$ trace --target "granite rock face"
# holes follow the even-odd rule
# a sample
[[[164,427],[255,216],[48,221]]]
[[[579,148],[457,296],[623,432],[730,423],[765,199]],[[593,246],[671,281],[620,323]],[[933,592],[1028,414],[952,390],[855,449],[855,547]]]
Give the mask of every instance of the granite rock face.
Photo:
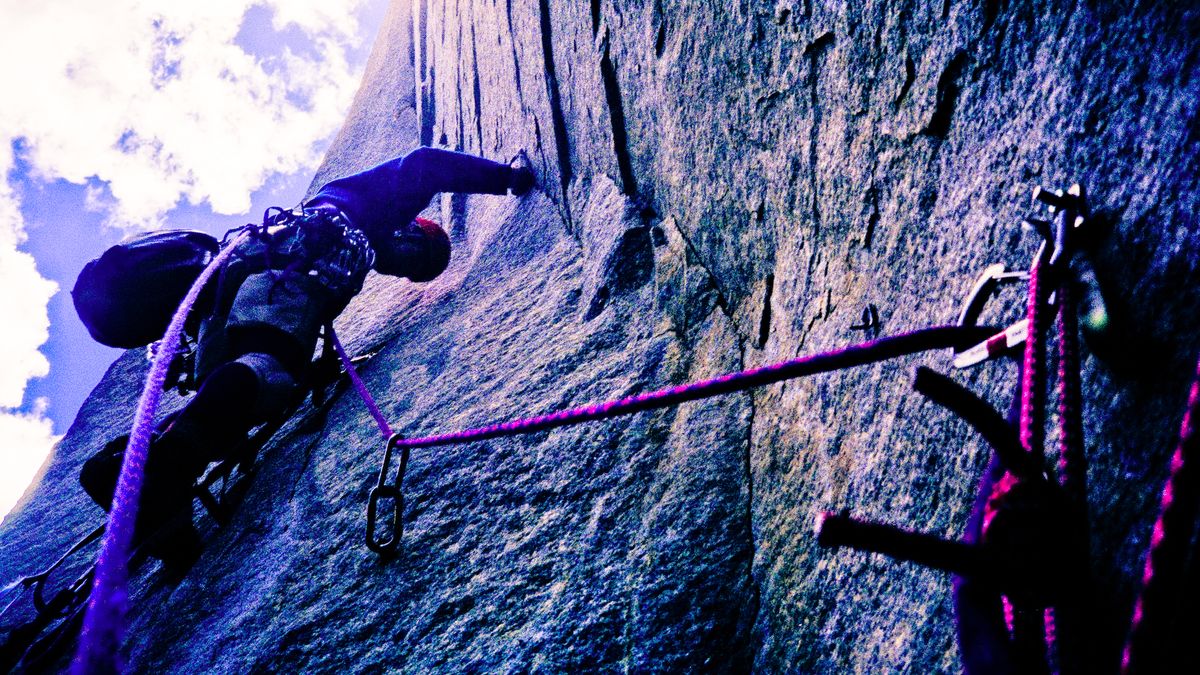
[[[427,212],[450,230],[456,248],[449,272],[424,286],[374,275],[337,325],[351,352],[378,352],[361,371],[393,426],[407,436],[446,431],[638,393],[858,342],[864,307],[875,306],[884,335],[952,321],[976,274],[993,261],[1023,269],[1037,249],[1036,235],[1020,230],[1034,187],[1086,186],[1095,234],[1084,255],[1109,303],[1112,330],[1084,345],[1095,615],[1094,668],[1114,671],[1198,348],[1200,81],[1200,13],[1158,3],[1068,3],[749,2],[396,0],[353,109],[313,187],[426,143],[506,160],[524,147],[534,161],[541,188],[522,198],[445,196]],[[910,391],[913,366],[951,370],[947,354],[933,353],[609,422],[415,453],[407,477],[403,548],[395,561],[380,561],[362,545],[363,511],[383,450],[373,423],[352,392],[342,392],[321,412],[306,407],[264,450],[244,501],[230,525],[217,529],[204,517],[208,548],[182,584],[167,586],[153,565],[135,577],[128,658],[136,671],[665,672],[948,672],[959,670],[948,575],[862,553],[820,549],[811,534],[816,513],[837,510],[953,538],[962,534],[988,450],[967,426]],[[128,424],[144,365],[130,352],[103,379],[21,508],[0,526],[2,580],[40,569],[99,518],[72,479],[90,450]],[[1000,361],[953,375],[1003,410],[1012,396],[1015,366]],[[1020,315],[1021,292],[1007,289],[984,318],[1003,325]]]

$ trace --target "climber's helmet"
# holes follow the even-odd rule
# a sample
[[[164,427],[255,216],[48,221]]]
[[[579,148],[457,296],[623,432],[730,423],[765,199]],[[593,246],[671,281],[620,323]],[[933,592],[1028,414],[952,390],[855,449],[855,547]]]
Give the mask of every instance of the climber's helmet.
[[[379,273],[408,278],[415,282],[425,282],[434,279],[446,269],[450,260],[451,248],[449,237],[438,223],[420,217],[394,229],[386,240],[376,242],[374,246],[376,254],[374,267]]]

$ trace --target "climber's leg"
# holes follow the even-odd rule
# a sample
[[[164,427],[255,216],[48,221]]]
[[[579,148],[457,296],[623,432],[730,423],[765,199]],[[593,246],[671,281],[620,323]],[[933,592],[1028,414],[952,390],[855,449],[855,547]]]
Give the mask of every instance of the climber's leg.
[[[82,487],[95,503],[106,511],[110,509],[129,436],[123,435],[105,445],[103,449],[85,461],[80,471],[79,480]]]

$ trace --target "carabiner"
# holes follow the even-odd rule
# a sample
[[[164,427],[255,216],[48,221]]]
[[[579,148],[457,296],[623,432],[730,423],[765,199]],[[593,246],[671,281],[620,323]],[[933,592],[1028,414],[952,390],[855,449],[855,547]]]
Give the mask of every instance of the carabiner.
[[[996,263],[985,268],[973,285],[972,289],[967,296],[958,318],[958,326],[974,326],[987,302],[996,294],[1002,284],[1029,280],[1029,275],[1028,271],[1006,271],[1005,265],[1001,263]]]
[[[410,453],[408,446],[402,447],[398,471],[394,485],[387,484],[393,452],[403,436],[396,432],[388,439],[381,468],[376,486],[370,490],[367,509],[366,545],[371,550],[385,557],[394,556],[403,535],[403,517],[404,503],[402,487]],[[382,539],[378,536],[379,526],[379,501],[392,498],[393,503],[386,535]]]
[[[366,545],[373,551],[385,557],[391,557],[395,555],[400,540],[403,534],[403,528],[401,515],[403,510],[403,495],[393,486],[384,485],[373,488],[370,492],[367,509]],[[382,539],[377,536],[379,515],[378,510],[379,500],[391,498],[393,502],[386,534]]]

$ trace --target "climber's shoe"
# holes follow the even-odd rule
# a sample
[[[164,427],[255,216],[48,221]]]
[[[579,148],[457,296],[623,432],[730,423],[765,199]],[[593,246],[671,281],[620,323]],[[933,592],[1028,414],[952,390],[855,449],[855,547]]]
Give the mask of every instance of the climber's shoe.
[[[157,559],[161,562],[165,578],[172,583],[178,583],[194,565],[203,551],[204,547],[200,534],[191,522],[190,517],[175,519],[162,529],[146,537],[140,549],[148,556]]]
[[[508,187],[512,195],[521,196],[529,192],[536,180],[532,164],[527,155],[526,151],[522,148],[508,164],[512,170]]]
[[[203,470],[202,448],[188,435],[181,420],[175,420],[153,443],[147,457],[133,539],[134,545],[149,556],[162,560],[166,564],[181,563],[189,568],[200,552],[200,538],[192,522],[193,502],[193,487],[195,476]]]

